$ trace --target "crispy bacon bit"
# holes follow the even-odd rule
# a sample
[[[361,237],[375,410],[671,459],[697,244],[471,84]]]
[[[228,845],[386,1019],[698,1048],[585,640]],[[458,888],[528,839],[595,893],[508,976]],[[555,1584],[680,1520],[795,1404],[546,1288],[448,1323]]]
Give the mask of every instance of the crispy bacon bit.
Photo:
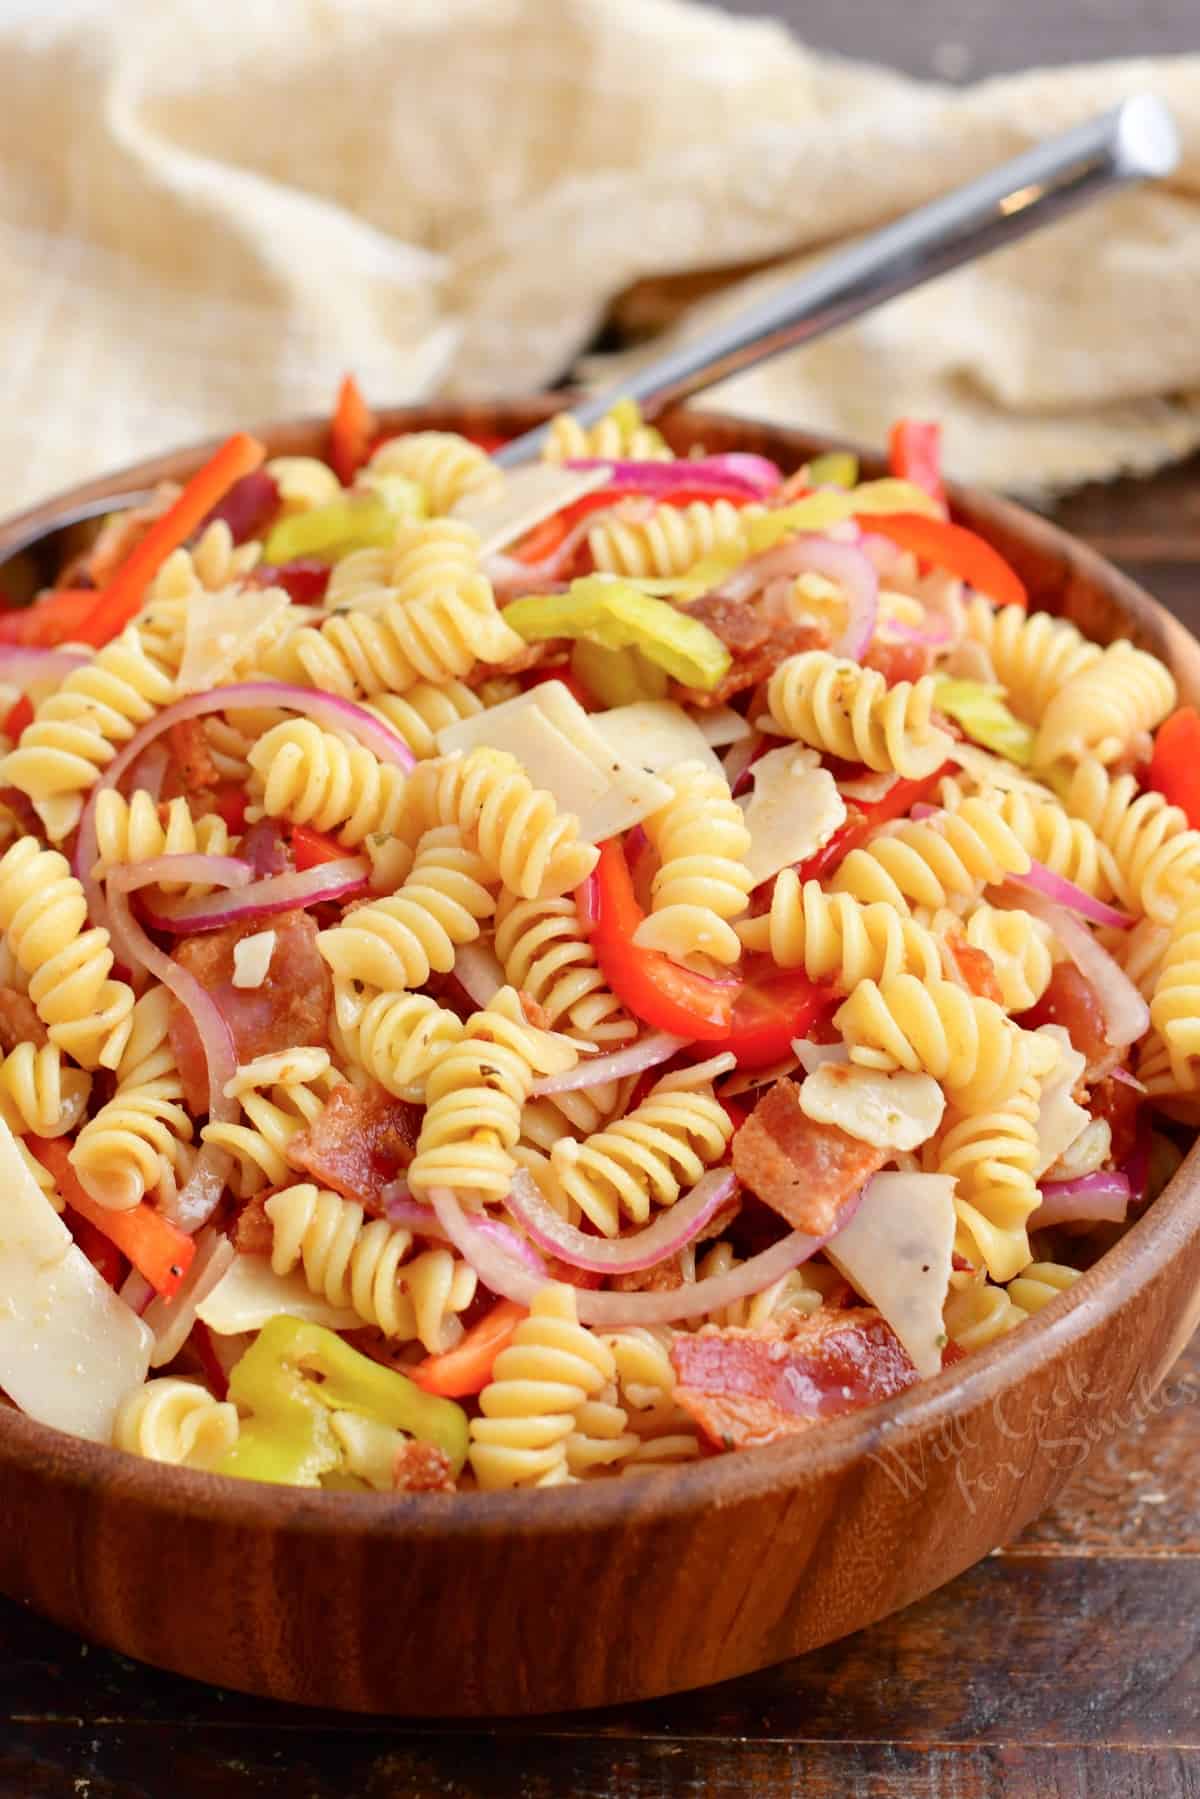
[[[196,977],[213,999],[231,1029],[238,1063],[301,1045],[327,1045],[332,986],[329,968],[316,950],[317,925],[305,911],[281,913],[270,921],[277,938],[273,965],[277,970],[260,989],[240,989],[233,986],[235,944],[261,930],[261,921],[249,920],[182,940],[172,958]],[[207,1069],[199,1038],[188,1012],[172,999],[170,1013],[170,1034],[183,1082],[185,1100],[192,1113],[205,1113],[208,1105]]]
[[[832,1229],[844,1204],[887,1159],[887,1151],[853,1138],[837,1126],[810,1120],[801,1109],[798,1085],[783,1078],[763,1097],[733,1140],[732,1162],[740,1181],[797,1230],[819,1236]]]
[[[1098,1081],[1091,1092],[1090,1109],[1095,1117],[1107,1120],[1111,1131],[1111,1159],[1114,1166],[1121,1169],[1133,1154],[1137,1135],[1138,1115],[1142,1097],[1135,1088],[1109,1075]]]
[[[334,1090],[315,1120],[291,1140],[286,1153],[290,1165],[357,1203],[373,1216],[383,1216],[382,1191],[412,1162],[424,1109],[393,1097],[377,1087],[365,1093],[345,1082]]]
[[[673,682],[670,695],[682,703],[706,709],[726,703],[732,696],[753,687],[768,678],[780,664],[791,655],[828,646],[829,636],[822,626],[812,623],[781,623],[753,603],[728,601],[715,595],[706,595],[683,609],[688,616],[697,618],[718,636],[732,655],[732,664],[716,688],[706,691]]]
[[[876,639],[871,644],[862,658],[863,665],[882,673],[888,686],[892,686],[901,681],[915,682],[929,672],[933,664],[934,647],[913,642],[889,642]]]
[[[761,1446],[806,1430],[821,1422],[891,1397],[916,1383],[916,1368],[889,1325],[870,1307],[839,1311],[823,1309],[800,1320],[789,1337],[707,1326],[694,1335],[682,1333],[672,1342],[671,1357],[678,1381],[674,1396],[715,1446],[729,1450]]]
[[[1107,1063],[1107,1073],[1115,1063],[1107,1039],[1107,1028],[1103,1006],[1092,983],[1068,960],[1055,965],[1048,986],[1037,1004],[1021,1015],[1021,1025],[1027,1029],[1035,1029],[1048,1022],[1065,1028],[1075,1049],[1085,1057],[1090,1069]]]
[[[170,727],[166,734],[172,761],[164,782],[163,792],[166,797],[193,794],[196,790],[216,787],[222,778],[210,751],[201,718],[184,719]]]
[[[47,1031],[28,995],[10,987],[0,985],[0,1050],[7,1054],[24,1042],[29,1042],[40,1048],[48,1041]]]
[[[444,1450],[430,1443],[409,1440],[397,1447],[393,1464],[393,1487],[395,1491],[419,1493],[455,1493],[456,1484],[450,1469],[450,1461]]]
[[[610,1283],[612,1290],[620,1292],[663,1292],[676,1290],[685,1284],[680,1254],[666,1261],[645,1269],[612,1276]]]
[[[1002,994],[991,957],[983,950],[968,943],[960,931],[946,931],[943,941],[963,983],[972,994],[1003,1004]]]
[[[265,1209],[265,1202],[276,1189],[267,1189],[254,1195],[242,1205],[233,1222],[230,1236],[235,1249],[240,1253],[267,1256],[271,1255],[274,1239],[273,1227]]]

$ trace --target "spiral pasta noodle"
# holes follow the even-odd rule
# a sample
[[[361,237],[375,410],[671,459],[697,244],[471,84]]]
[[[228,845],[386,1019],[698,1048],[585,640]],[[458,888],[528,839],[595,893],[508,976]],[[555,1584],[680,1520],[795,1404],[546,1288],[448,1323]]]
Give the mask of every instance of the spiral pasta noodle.
[[[398,524],[391,546],[363,548],[343,557],[332,570],[326,594],[326,608],[331,611],[349,606],[375,608],[390,602],[407,602],[425,598],[437,591],[464,588],[481,577],[480,536],[469,524],[450,518],[430,520],[407,520]]]
[[[227,1092],[238,1099],[245,1120],[211,1121],[201,1130],[201,1139],[226,1151],[233,1159],[232,1188],[242,1199],[268,1186],[281,1186],[293,1178],[286,1154],[293,1138],[318,1118],[329,1095],[341,1078],[330,1066],[328,1052],[314,1047],[293,1051],[287,1058],[265,1057],[240,1067]]]
[[[696,501],[686,506],[658,505],[645,518],[622,506],[604,515],[588,533],[587,542],[596,571],[631,577],[669,577],[681,575],[702,558],[718,550],[744,544],[746,516],[762,514],[763,507],[740,508],[727,499]]]
[[[69,1155],[85,1191],[100,1204],[111,1210],[129,1210],[159,1186],[165,1167],[180,1168],[193,1135],[192,1121],[181,1103],[182,1089],[178,1077],[166,1076],[123,1084],[81,1129]]]
[[[300,717],[275,726],[259,739],[250,752],[250,792],[266,816],[311,826],[324,833],[337,833],[338,841],[349,850],[358,847],[370,833],[395,834],[404,817],[407,774],[400,766],[382,763],[369,749]]]
[[[61,853],[42,849],[36,838],[26,836],[13,843],[0,859],[0,925],[20,966],[30,978],[28,993],[49,1033],[50,1040],[86,1068],[117,1066],[129,1035],[134,997],[126,983],[108,978],[113,964],[108,931],[99,926],[85,931],[87,905],[83,890]]]
[[[712,1323],[721,1327],[762,1331],[789,1317],[809,1315],[819,1309],[823,1298],[822,1277],[818,1270],[808,1265],[802,1265],[785,1274],[757,1293],[732,1303],[698,1323]],[[742,1260],[727,1241],[718,1241],[710,1247],[696,1265],[696,1279],[707,1279],[730,1273]],[[827,1285],[838,1279],[833,1271],[826,1269]]]
[[[147,608],[135,621],[143,637],[160,632],[174,640],[176,621],[181,628],[187,615],[185,608],[170,603],[185,602],[200,594],[211,593],[239,585],[254,568],[261,557],[262,545],[254,540],[236,546],[229,525],[223,520],[215,520],[206,527],[192,546],[177,548],[165,559],[150,585]],[[182,649],[182,633],[180,629],[180,654]]]
[[[833,1018],[849,1046],[851,1060],[865,1066],[928,1073],[941,1082],[951,1103],[964,1112],[980,1111],[984,1106],[998,1105],[1015,1093],[1031,1071],[1044,1072],[1053,1046],[1033,1034],[1020,1031],[997,1003],[977,996],[948,981],[923,982],[912,974],[901,974],[880,983],[862,980]]]
[[[925,1159],[928,1170],[955,1178],[955,1208],[958,1220],[956,1250],[974,1264],[983,1264],[992,1280],[1003,1284],[1020,1272],[1031,1260],[1026,1223],[1041,1201],[1035,1178],[1038,1154],[1039,1082],[1031,1076],[998,1108],[950,1118],[934,1142],[926,1146]]]
[[[633,936],[637,946],[662,951],[678,959],[700,952],[725,965],[736,963],[742,950],[738,934],[728,921],[744,911],[754,880],[744,861],[752,840],[740,807],[733,799],[724,775],[697,762],[675,764],[662,775],[674,796],[644,821],[647,836],[661,859],[651,887],[651,911]]]
[[[1200,832],[1189,827],[1185,813],[1151,788],[1139,793],[1137,780],[1132,774],[1114,775],[1095,757],[1086,757],[1076,764],[1061,796],[1068,812],[1087,823],[1111,857],[1112,885],[1121,904],[1169,925],[1182,901],[1200,885]]]
[[[1046,1262],[1029,1263],[1018,1278],[1008,1282],[1008,1292],[1011,1300],[1029,1315],[1037,1313],[1071,1287],[1080,1278],[1081,1270],[1061,1264]]]
[[[578,1323],[573,1288],[552,1282],[535,1293],[528,1316],[518,1324],[510,1345],[497,1356],[491,1380],[479,1396],[481,1416],[471,1420],[469,1459],[478,1484],[485,1491],[529,1485],[546,1486],[563,1484],[571,1478],[568,1460],[568,1440],[578,1429],[578,1415],[585,1404],[614,1382],[616,1372],[612,1353],[603,1342]]]
[[[0,782],[19,788],[32,801],[52,843],[61,841],[78,822],[85,797],[119,748],[173,696],[174,672],[148,654],[134,624],[97,653],[90,662],[69,674],[56,691],[40,704],[16,747],[0,763]]]
[[[1085,638],[1069,621],[1013,604],[997,609],[983,596],[976,594],[967,602],[965,615],[968,638],[986,649],[998,681],[1005,687],[1009,704],[1017,716],[1036,726],[1053,698],[1071,679],[1097,664],[1103,653],[1099,646]]]
[[[456,826],[465,841],[478,851],[494,877],[519,898],[534,899],[558,897],[578,886],[594,868],[598,854],[594,846],[579,841],[577,817],[559,811],[550,793],[535,788],[513,755],[481,745],[465,754],[457,753],[419,764],[410,775],[407,796],[409,829],[420,831],[439,826]]]
[[[1037,1003],[1048,986],[1053,968],[1053,932],[1043,921],[1020,908],[1000,909],[981,902],[972,909],[965,921],[965,937],[970,946],[985,953],[992,965],[1005,1009],[1013,1013],[1023,1012]]]
[[[284,515],[307,511],[333,503],[342,497],[343,489],[337,475],[328,464],[316,457],[306,456],[282,456],[269,459],[264,470],[275,482],[279,492]]]
[[[120,1405],[114,1423],[113,1446],[156,1461],[202,1469],[214,1466],[236,1443],[239,1433],[238,1409],[228,1401],[219,1401],[196,1381],[163,1375],[133,1390]]]
[[[461,1041],[450,1047],[426,1077],[426,1108],[415,1157],[408,1171],[409,1185],[414,1194],[441,1186],[500,1200],[507,1194],[514,1165],[511,1152],[521,1136],[521,1113],[537,1077],[567,1071],[578,1057],[569,1039],[528,1024],[514,988],[500,988],[487,1007],[471,1016]]]
[[[484,711],[484,704],[477,691],[460,680],[452,679],[440,684],[422,681],[415,684],[402,695],[378,693],[365,707],[401,737],[417,760],[426,760],[437,755],[436,734],[441,730]]]
[[[1010,1332],[1026,1320],[1028,1313],[1011,1298],[1006,1288],[980,1280],[951,1293],[943,1310],[947,1335],[961,1349],[971,1351],[982,1348]]]
[[[582,426],[568,413],[557,414],[550,422],[549,433],[543,452],[543,459],[552,462],[591,459],[674,460],[674,454],[655,427],[644,425],[636,415],[627,419],[615,409],[589,428]]]
[[[1181,906],[1171,926],[1150,1008],[1151,1022],[1169,1054],[1172,1076],[1180,1088],[1188,1092],[1197,1086],[1196,1058],[1200,1056],[1200,891]]]
[[[934,909],[948,905],[954,897],[974,898],[988,885],[1028,872],[1031,857],[996,806],[984,798],[968,798],[955,812],[937,811],[926,817],[883,826],[865,847],[850,850],[830,883],[835,894],[848,894],[864,904],[885,903],[903,916],[917,906]]]
[[[1141,733],[1152,731],[1163,721],[1176,703],[1176,684],[1164,663],[1122,639],[1110,644],[1095,661],[1067,681],[1052,697],[1040,722],[1034,746],[1034,767],[1043,769],[1062,759],[1077,762],[1090,755],[1104,765],[1118,761]]]
[[[769,712],[777,730],[806,744],[880,772],[894,771],[905,779],[921,779],[933,773],[948,756],[954,740],[933,721],[934,680],[927,676],[915,683],[900,681],[890,687],[879,672],[816,650],[788,657],[771,676],[767,691]]]
[[[550,1162],[563,1191],[604,1236],[616,1236],[623,1216],[637,1223],[646,1223],[653,1205],[671,1206],[684,1188],[694,1186],[709,1165],[721,1160],[732,1134],[731,1120],[710,1090],[665,1090],[656,1086],[633,1112],[580,1142],[565,1138],[554,1145]]]
[[[65,1063],[57,1045],[25,1042],[17,1044],[0,1062],[0,1117],[16,1135],[28,1132],[47,1139],[63,1135],[77,1128],[85,1113],[92,1083],[88,1074]]]
[[[345,1055],[394,1096],[419,1102],[424,1096],[425,1077],[450,1044],[460,1041],[464,1027],[458,1016],[427,996],[408,992],[376,992],[340,978],[335,980],[334,1007],[335,1028]]]
[[[1120,879],[1111,851],[1085,818],[1071,816],[1048,794],[1040,798],[1025,789],[1010,789],[1002,791],[992,790],[964,801],[956,791],[947,795],[947,802],[957,817],[970,811],[972,819],[979,822],[985,810],[992,812],[1023,847],[1030,858],[1102,901],[1111,898]],[[1026,872],[1014,867],[1013,874]]]
[[[549,1027],[601,1046],[616,1043],[636,1035],[637,1025],[611,991],[599,969],[592,945],[582,932],[575,900],[569,894],[550,899],[523,899],[504,891],[497,905],[494,947],[508,982],[531,997],[543,1009]]]
[[[483,856],[463,846],[456,827],[450,825],[429,830],[420,838],[410,874],[399,892],[356,909],[342,923],[320,932],[317,949],[339,980],[360,982],[382,991],[412,990],[425,984],[431,972],[448,973],[453,967],[456,946],[474,941],[479,935],[480,921],[489,918],[496,906]]]
[[[367,466],[371,475],[401,475],[418,484],[431,514],[448,513],[464,496],[489,497],[500,491],[503,479],[488,453],[457,433],[433,431],[410,432],[386,441],[374,451]]]
[[[938,942],[931,931],[884,902],[865,902],[846,892],[826,893],[818,880],[801,881],[794,869],[782,870],[775,883],[769,912],[740,926],[740,935],[747,950],[768,951],[778,967],[804,967],[811,981],[835,981],[843,991],[850,991],[863,979],[883,980],[899,973],[917,974],[923,981],[941,978],[942,965]]]
[[[164,855],[189,854],[229,855],[233,849],[227,824],[217,812],[194,818],[182,795],[161,806],[144,790],[135,790],[128,798],[111,787],[97,794],[94,816],[98,856],[92,873],[100,877],[119,864],[148,861]],[[159,884],[159,890],[167,894],[185,892],[194,897],[209,891],[209,884],[166,881]]]
[[[669,1350],[674,1333],[668,1326],[649,1327],[627,1326],[618,1331],[602,1333],[600,1338],[611,1351],[616,1365],[618,1399],[625,1412],[629,1431],[637,1438],[637,1445],[624,1456],[622,1465],[626,1472],[648,1472],[695,1459],[701,1450],[693,1421],[674,1398],[676,1381]]]

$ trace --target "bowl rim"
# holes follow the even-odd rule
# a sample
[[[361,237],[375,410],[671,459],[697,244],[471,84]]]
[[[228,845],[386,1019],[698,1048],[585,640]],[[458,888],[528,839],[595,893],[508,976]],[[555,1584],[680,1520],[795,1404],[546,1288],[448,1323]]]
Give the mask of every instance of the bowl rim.
[[[713,1505],[751,1502],[778,1488],[814,1484],[853,1465],[884,1443],[893,1450],[988,1402],[1088,1335],[1117,1297],[1127,1301],[1155,1279],[1200,1221],[1200,1135],[1166,1188],[1119,1240],[1069,1289],[1018,1329],[888,1400],[774,1444],[685,1463],[639,1479],[588,1482],[569,1488],[446,1495],[363,1493],[279,1486],[160,1463],[44,1425],[9,1404],[0,1404],[0,1467],[40,1464],[57,1482],[85,1493],[118,1488],[130,1503],[176,1518],[242,1529],[266,1526],[320,1538],[351,1530],[399,1540],[412,1533],[488,1539],[534,1528],[546,1535],[604,1529],[627,1519],[644,1495],[657,1518],[675,1518]],[[946,483],[954,506],[1027,541],[1031,535],[1069,559],[1130,613],[1169,622],[1168,638],[1200,644],[1158,601],[1089,546],[1014,502],[962,483]],[[208,439],[79,483],[0,521],[0,549],[38,516],[53,530],[55,512],[95,493],[153,483],[169,463],[198,463],[221,439]],[[471,416],[510,417],[521,430],[563,406],[564,394],[495,402],[440,402],[378,409],[386,423]],[[885,466],[881,454],[801,426],[771,425],[722,410],[687,408],[688,424],[764,431],[795,442],[801,459],[824,447],[853,449],[867,468]],[[255,428],[264,437],[323,428],[327,418],[310,415],[276,420]]]

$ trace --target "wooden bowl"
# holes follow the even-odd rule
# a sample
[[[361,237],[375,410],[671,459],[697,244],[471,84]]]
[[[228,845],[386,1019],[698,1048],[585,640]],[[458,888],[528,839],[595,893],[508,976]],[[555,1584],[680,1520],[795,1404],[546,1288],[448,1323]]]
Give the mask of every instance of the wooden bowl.
[[[270,1487],[169,1468],[62,1435],[8,1409],[0,1415],[0,1588],[72,1629],[163,1668],[281,1699],[369,1712],[474,1716],[538,1712],[630,1701],[737,1676],[851,1632],[932,1591],[1015,1534],[1048,1503],[1097,1442],[1130,1426],[1200,1320],[1198,1163],[1194,1150],[1165,1193],[1115,1247],[1063,1297],[1016,1333],[897,1399],[768,1449],[716,1458],[674,1472],[556,1491],[391,1498]],[[1101,641],[1124,633],[1171,664],[1185,697],[1200,699],[1200,646],[1150,598],[1089,550],[1012,504],[958,489],[955,513],[994,540],[1028,582],[1033,603],[1068,616]],[[676,448],[758,449],[789,469],[829,445],[805,434],[692,411],[665,422]],[[31,516],[51,523],[66,503],[188,474],[206,454],[203,447],[163,457],[59,498],[0,529],[0,555]],[[548,401],[473,411],[442,408],[386,414],[390,429],[435,425],[511,435],[546,416]],[[260,433],[275,454],[320,451],[323,426],[309,421],[271,425]]]

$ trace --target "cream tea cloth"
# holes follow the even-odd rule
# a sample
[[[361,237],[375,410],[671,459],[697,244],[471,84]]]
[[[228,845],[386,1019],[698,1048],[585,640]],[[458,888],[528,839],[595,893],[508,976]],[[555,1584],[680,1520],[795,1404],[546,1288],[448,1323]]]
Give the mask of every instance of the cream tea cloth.
[[[1160,463],[1200,444],[1200,56],[1035,72],[957,90],[814,54],[779,27],[678,0],[6,0],[0,11],[0,313],[7,403],[0,413],[0,511],[132,458],[273,415],[327,409],[342,371],[353,368],[372,402],[522,393],[559,377],[586,348],[614,296],[641,278],[823,252],[1137,89],[1154,90],[1177,110],[1185,148],[1171,182],[1123,196],[885,309],[830,339],[728,383],[717,397],[738,410],[878,441],[896,414],[941,416],[955,474],[1029,491]],[[677,328],[690,331],[782,272],[778,268],[712,298]]]

